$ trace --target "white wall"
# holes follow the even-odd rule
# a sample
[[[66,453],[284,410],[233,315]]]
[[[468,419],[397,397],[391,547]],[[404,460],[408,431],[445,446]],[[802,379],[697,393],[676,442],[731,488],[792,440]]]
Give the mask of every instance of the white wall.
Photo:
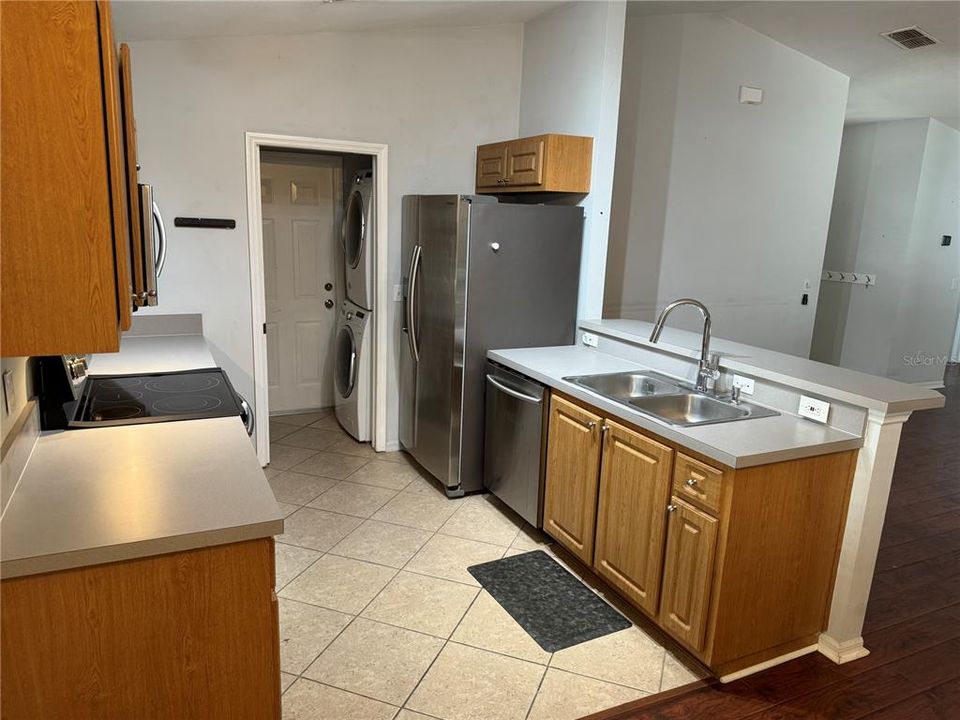
[[[662,306],[679,297],[692,296],[704,301],[712,311],[716,335],[805,357],[809,352],[842,130],[849,78],[732,20],[710,13],[628,18],[624,60],[621,115],[603,315],[651,320]],[[759,86],[766,92],[763,105],[738,104],[739,85]],[[699,316],[692,313],[671,318],[671,322],[689,329],[699,328]],[[808,306],[800,305],[805,280],[811,283]]]
[[[953,284],[960,275],[958,200],[960,193],[960,132],[936,120],[917,119],[852,125],[845,130],[826,257],[826,269],[855,270],[877,273],[877,285],[871,288],[824,282],[811,357],[827,362],[908,382],[937,383],[942,379],[945,359],[950,353],[957,318],[958,294]],[[940,245],[941,235],[953,235],[954,243],[947,248]]]
[[[16,422],[33,393],[30,375],[30,365],[27,357],[5,357],[0,359],[0,373],[5,373],[9,370],[12,374],[12,395],[7,398],[9,405],[9,413],[0,402],[0,442],[5,441]]]
[[[601,315],[616,143],[626,2],[572,2],[524,24],[522,77],[518,134],[525,136],[553,132],[594,137],[594,147],[590,193],[581,203],[585,213],[584,239],[579,286],[578,316],[583,319]]]
[[[390,284],[399,282],[401,199],[403,194],[473,192],[475,145],[518,135],[521,62],[521,26],[511,26],[202,39],[132,43],[135,108],[143,182],[154,183],[170,236],[167,264],[159,285],[160,313],[201,312],[214,355],[242,394],[253,400],[251,306],[246,224],[244,132],[254,131],[389,144],[390,228]],[[235,217],[236,231],[174,229],[174,215]],[[400,304],[389,307],[393,336],[389,349],[388,384],[395,389]],[[393,389],[387,399],[389,441],[396,441],[397,395]]]

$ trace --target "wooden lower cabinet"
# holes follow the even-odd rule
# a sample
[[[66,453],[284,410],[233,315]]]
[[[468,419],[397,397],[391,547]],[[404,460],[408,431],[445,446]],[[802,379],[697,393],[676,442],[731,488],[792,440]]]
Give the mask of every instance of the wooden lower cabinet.
[[[271,537],[177,553],[5,580],[0,585],[3,672],[0,687],[0,716],[5,720],[232,720],[280,720],[279,628],[274,583],[274,545]]]
[[[721,465],[674,442],[604,416],[602,411],[553,393],[548,438],[544,530],[720,677],[815,644],[827,620],[857,452],[849,451],[738,469]]]
[[[670,492],[672,449],[608,419],[604,427],[604,441],[601,465],[594,565],[595,571],[638,607],[652,616],[656,616],[660,592],[666,522],[666,508]]]
[[[673,497],[673,503],[668,507],[669,521],[667,546],[663,574],[663,594],[660,615],[660,625],[695,650],[703,650],[708,608],[712,584],[718,520]]]
[[[598,477],[601,447],[600,416],[586,410],[557,396],[552,396],[548,430],[550,441],[548,445],[543,525],[546,531],[585,564],[590,565],[593,559],[597,498]]]

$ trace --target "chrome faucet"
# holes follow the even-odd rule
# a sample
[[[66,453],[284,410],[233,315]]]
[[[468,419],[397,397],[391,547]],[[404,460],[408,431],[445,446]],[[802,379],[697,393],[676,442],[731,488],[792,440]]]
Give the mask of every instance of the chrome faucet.
[[[676,308],[685,305],[689,305],[699,310],[704,320],[702,335],[701,356],[699,362],[696,386],[698,392],[708,392],[708,382],[716,380],[720,377],[719,366],[719,357],[715,354],[711,354],[709,349],[711,333],[711,315],[705,305],[695,299],[683,298],[671,303],[665,307],[658,317],[650,337],[650,341],[656,343],[660,337],[667,317]]]

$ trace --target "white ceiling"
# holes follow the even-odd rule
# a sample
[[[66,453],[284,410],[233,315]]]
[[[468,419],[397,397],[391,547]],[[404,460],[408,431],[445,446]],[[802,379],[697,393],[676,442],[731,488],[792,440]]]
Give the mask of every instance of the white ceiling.
[[[850,76],[851,80],[847,122],[930,116],[951,119],[960,115],[960,2],[827,2],[631,2],[628,7],[629,15],[716,11]],[[917,25],[941,42],[936,45],[911,51],[902,50],[881,36],[881,32]]]
[[[945,118],[954,125],[960,113],[960,1],[927,2],[865,1],[855,2],[736,2],[691,0],[659,1],[631,0],[628,5],[629,16],[685,12],[719,12],[852,77],[847,122],[929,116]],[[492,25],[524,22],[564,3],[551,1],[499,0],[346,0],[328,3],[321,0],[114,0],[113,11],[120,40],[154,40],[192,37],[235,36],[428,27]],[[917,24],[941,43],[914,51],[904,51],[880,36],[882,32]]]
[[[560,2],[483,0],[470,2],[442,0],[350,0],[331,2],[320,0],[113,0],[113,13],[117,36],[121,41],[175,39],[191,37],[242,36],[277,34],[299,34],[335,31],[343,32],[400,28],[473,26],[521,23],[565,3]]]

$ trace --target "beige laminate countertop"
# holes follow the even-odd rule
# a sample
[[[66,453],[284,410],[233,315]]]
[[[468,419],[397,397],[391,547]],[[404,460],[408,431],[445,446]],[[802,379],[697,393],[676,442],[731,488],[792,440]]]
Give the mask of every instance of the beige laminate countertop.
[[[282,516],[239,417],[233,417],[54,432],[41,436],[3,518],[0,575],[7,578],[187,550],[283,533]]]
[[[284,521],[240,417],[228,417],[49,432],[41,433],[0,522],[0,577],[8,578],[181,551],[282,534]],[[175,334],[167,336],[125,336],[119,354],[94,356],[90,372],[116,374],[183,370],[214,366],[202,334]]]
[[[490,359],[555,389],[601,409],[612,416],[629,422],[734,468],[748,467],[860,448],[863,443],[861,437],[784,413],[779,416],[692,427],[671,426],[630,409],[578,385],[565,381],[563,377],[648,369],[638,363],[581,346],[553,347],[492,350],[487,353]]]
[[[715,337],[711,341],[711,350],[721,354],[721,364],[725,369],[780,383],[807,392],[883,413],[909,412],[944,407],[945,396],[931,389],[787,354]],[[658,344],[649,340],[654,324],[645,321],[624,319],[580,320],[580,328],[616,339],[694,359],[699,358],[701,338],[699,333],[668,327],[664,328]]]

